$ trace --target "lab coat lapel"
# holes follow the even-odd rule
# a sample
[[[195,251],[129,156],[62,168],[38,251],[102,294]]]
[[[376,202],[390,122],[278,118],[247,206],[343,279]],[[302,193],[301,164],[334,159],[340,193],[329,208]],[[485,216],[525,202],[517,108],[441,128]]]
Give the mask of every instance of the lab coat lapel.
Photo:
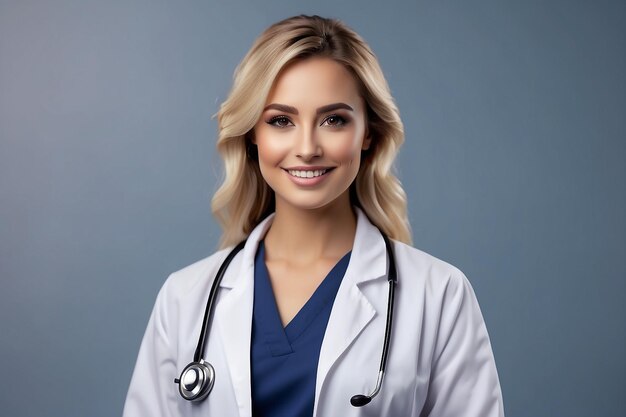
[[[251,416],[251,386],[250,353],[252,317],[254,289],[254,259],[259,242],[270,225],[274,213],[262,221],[251,233],[241,253],[233,259],[232,266],[228,268],[220,285],[222,294],[216,307],[215,316],[215,321],[218,325],[230,375],[240,416]]]
[[[355,206],[357,214],[357,228],[350,261],[334,302],[324,338],[321,348],[318,366],[316,386],[315,405],[314,409],[317,410],[317,406],[324,383],[332,367],[342,354],[353,342],[378,312],[363,293],[360,288],[360,284],[386,276],[387,268],[387,263],[385,243],[379,231],[369,220],[362,210]],[[380,279],[380,285],[386,285],[386,279]]]

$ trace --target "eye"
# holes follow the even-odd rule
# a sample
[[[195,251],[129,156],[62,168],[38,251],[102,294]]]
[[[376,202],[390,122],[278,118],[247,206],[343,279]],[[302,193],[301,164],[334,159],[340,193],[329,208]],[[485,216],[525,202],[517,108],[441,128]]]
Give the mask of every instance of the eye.
[[[290,121],[287,117],[283,116],[274,116],[276,117],[272,117],[269,121],[267,121],[268,124],[279,128],[283,128],[288,127],[291,122]]]
[[[348,124],[347,123],[346,119],[341,116],[337,115],[330,115],[325,119],[323,123],[326,123],[328,126],[333,127],[340,127],[346,124]]]

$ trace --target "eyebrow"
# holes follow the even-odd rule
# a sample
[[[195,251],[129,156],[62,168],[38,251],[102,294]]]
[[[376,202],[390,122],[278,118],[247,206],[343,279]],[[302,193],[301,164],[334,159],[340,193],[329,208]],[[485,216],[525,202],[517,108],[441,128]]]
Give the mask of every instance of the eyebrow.
[[[339,109],[345,109],[351,111],[355,111],[352,107],[347,104],[343,103],[334,103],[320,107],[316,110],[316,114],[319,115],[331,111]],[[274,109],[288,113],[298,115],[298,110],[294,107],[282,104],[272,103],[265,107],[263,111],[266,111],[270,109]]]

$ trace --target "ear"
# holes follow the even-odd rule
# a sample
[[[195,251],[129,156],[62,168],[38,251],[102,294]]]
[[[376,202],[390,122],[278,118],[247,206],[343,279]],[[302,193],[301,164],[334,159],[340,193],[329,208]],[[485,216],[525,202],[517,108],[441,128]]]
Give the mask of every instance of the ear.
[[[362,146],[362,150],[367,150],[370,148],[372,140],[371,134],[368,126],[366,129],[365,135]]]

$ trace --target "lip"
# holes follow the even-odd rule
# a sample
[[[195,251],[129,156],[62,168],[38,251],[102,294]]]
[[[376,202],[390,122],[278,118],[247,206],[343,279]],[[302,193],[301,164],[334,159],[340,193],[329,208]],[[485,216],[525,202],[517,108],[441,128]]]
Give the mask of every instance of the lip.
[[[305,167],[297,167],[283,168],[286,176],[293,182],[297,185],[304,186],[314,186],[324,181],[334,169],[336,167],[316,167],[309,166]],[[317,177],[307,178],[296,177],[291,175],[288,171],[289,170],[311,171],[318,170],[323,170],[325,169],[327,170],[324,174]]]
[[[291,167],[286,167],[282,169],[289,170],[297,170],[306,171],[313,170],[311,171],[318,170],[331,169],[335,167],[323,166],[295,166]]]

